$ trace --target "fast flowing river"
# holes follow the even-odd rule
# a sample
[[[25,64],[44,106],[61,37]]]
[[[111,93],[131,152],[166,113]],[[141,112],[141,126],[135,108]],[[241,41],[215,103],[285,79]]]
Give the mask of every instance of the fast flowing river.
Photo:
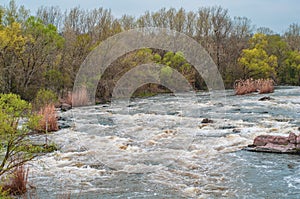
[[[31,195],[37,194],[39,198],[109,198],[300,198],[300,156],[290,155],[255,153],[240,150],[245,146],[252,143],[255,137],[262,134],[287,135],[291,131],[299,134],[300,120],[300,87],[278,87],[273,94],[263,95],[253,94],[241,96],[234,96],[232,90],[227,92],[226,102],[212,103],[208,92],[197,93],[196,98],[190,98],[189,95],[178,97],[169,94],[165,94],[143,99],[134,99],[124,108],[114,105],[107,104],[89,107],[76,108],[71,111],[60,113],[61,117],[68,120],[72,117],[74,121],[65,121],[70,124],[71,128],[61,130],[48,136],[50,140],[54,142],[59,146],[60,150],[40,157],[29,163],[29,184],[36,187],[35,192],[31,191]],[[269,96],[274,99],[267,101],[258,101],[263,96]],[[211,119],[214,123],[204,124],[200,123],[205,118]]]

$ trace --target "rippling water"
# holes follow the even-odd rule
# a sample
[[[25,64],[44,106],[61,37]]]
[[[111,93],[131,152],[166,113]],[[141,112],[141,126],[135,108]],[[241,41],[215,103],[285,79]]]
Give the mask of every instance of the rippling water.
[[[59,145],[59,151],[38,158],[30,163],[30,183],[36,187],[39,198],[56,198],[68,194],[75,198],[225,198],[299,198],[300,192],[300,156],[290,155],[266,154],[241,151],[244,146],[251,144],[255,136],[262,134],[287,135],[291,131],[299,133],[300,119],[300,87],[279,87],[274,93],[266,95],[253,94],[242,96],[234,96],[232,91],[226,91],[227,97],[216,102],[210,101],[209,92],[198,93],[193,98],[188,94],[184,94],[177,97],[167,94],[144,99],[133,99],[126,107],[108,104],[90,107],[77,108],[65,113],[60,113],[63,118],[73,118],[74,122],[69,121],[73,128],[61,130],[49,136],[51,140]],[[201,124],[202,118],[208,118],[214,121],[210,124]],[[258,101],[262,96],[270,96],[274,100],[266,101]]]

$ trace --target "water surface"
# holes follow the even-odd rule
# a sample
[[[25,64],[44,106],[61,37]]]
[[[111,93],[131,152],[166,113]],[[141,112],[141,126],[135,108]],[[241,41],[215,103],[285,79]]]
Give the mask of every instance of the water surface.
[[[278,87],[274,93],[266,95],[253,94],[241,96],[234,96],[232,90],[226,91],[227,97],[216,102],[211,101],[208,92],[197,93],[192,99],[189,94],[177,96],[166,94],[143,99],[133,99],[126,107],[108,104],[89,107],[76,108],[69,112],[61,113],[62,118],[73,118],[75,123],[69,122],[72,128],[61,130],[49,136],[60,147],[59,151],[40,157],[30,163],[30,173],[29,182],[37,188],[36,192],[42,198],[56,198],[64,194],[69,194],[73,197],[86,198],[237,198],[299,198],[300,190],[300,157],[293,155],[266,154],[241,151],[243,147],[251,143],[256,136],[261,134],[286,135],[291,131],[299,133],[298,128],[300,124],[300,87]],[[213,119],[213,124],[201,124],[203,118]],[[274,100],[266,101],[258,101],[263,96],[270,96]]]

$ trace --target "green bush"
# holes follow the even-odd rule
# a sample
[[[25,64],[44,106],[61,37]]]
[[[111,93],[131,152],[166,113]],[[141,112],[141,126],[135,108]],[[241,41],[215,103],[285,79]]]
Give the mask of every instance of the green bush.
[[[0,199],[12,199],[11,195],[10,197],[9,194],[7,191],[2,190],[2,188],[0,185]]]
[[[50,104],[56,104],[58,102],[58,98],[56,94],[53,91],[45,89],[40,89],[37,94],[34,101],[34,106],[35,110],[39,110],[44,107]]]
[[[32,112],[31,104],[21,99],[19,95],[13,94],[0,94],[0,176],[9,171],[17,167],[34,158],[35,154],[31,152],[31,144],[28,135],[32,129],[38,124],[38,120],[36,116]],[[21,119],[24,121],[20,124]]]

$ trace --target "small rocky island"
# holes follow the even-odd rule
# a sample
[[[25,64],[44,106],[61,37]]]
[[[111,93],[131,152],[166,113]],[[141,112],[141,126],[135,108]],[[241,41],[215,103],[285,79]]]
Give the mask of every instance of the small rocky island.
[[[244,148],[244,150],[256,152],[278,153],[289,154],[296,154],[300,155],[300,135],[297,136],[295,133],[291,132],[288,137],[283,136],[267,135],[263,135],[257,136],[254,140],[253,144],[248,146]]]

